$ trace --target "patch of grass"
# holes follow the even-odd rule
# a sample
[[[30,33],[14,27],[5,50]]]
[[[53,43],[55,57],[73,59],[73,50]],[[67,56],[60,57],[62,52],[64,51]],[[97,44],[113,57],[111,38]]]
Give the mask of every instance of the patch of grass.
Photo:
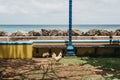
[[[96,58],[82,57],[79,58],[79,57],[76,58],[63,58],[60,62],[64,64],[68,64],[68,66],[78,65],[77,64],[83,65],[86,67],[83,69],[87,70],[85,69],[90,69],[91,66],[97,67],[99,69],[103,70],[103,73],[104,71],[107,75],[107,70],[109,75],[109,71],[114,72],[118,71],[116,72],[120,71],[120,58],[102,58],[104,57]],[[103,77],[99,79],[96,80],[107,80],[120,79],[120,73],[116,74],[112,73],[110,74],[114,74],[112,76],[108,77]],[[86,78],[84,79],[83,77],[83,80],[90,80],[90,78]]]
[[[4,71],[5,68],[1,67],[0,68],[0,74],[3,70]]]
[[[63,58],[60,62],[64,64],[68,64],[73,65],[80,64],[80,65],[84,64],[88,64],[96,67],[100,69],[112,71],[113,71],[117,70],[115,71],[120,70],[120,58],[94,58],[84,57],[80,57],[82,58],[76,57],[78,58]]]
[[[70,65],[83,64],[87,63],[87,61],[83,60],[80,58],[64,58],[59,62],[61,63]]]
[[[85,77],[80,80],[92,80],[92,79],[88,77]]]
[[[98,78],[100,79],[95,79],[98,80],[113,80],[110,78]]]
[[[108,76],[110,77],[105,77],[97,79],[98,80],[116,80],[120,79],[120,74],[116,74],[118,75]]]
[[[81,59],[87,62],[87,64],[90,64],[104,70],[115,71],[120,70],[120,61],[119,63],[120,59],[120,58],[90,58],[86,59]]]
[[[120,74],[115,74],[115,75],[108,77],[105,78],[108,79],[113,79],[111,80],[116,79],[116,80],[120,79]]]

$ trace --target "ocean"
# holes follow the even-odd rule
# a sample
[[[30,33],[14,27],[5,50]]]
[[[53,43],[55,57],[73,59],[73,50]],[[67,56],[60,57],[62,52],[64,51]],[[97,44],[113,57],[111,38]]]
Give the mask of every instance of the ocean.
[[[0,31],[5,31],[9,33],[10,34],[16,31],[18,31],[27,32],[31,30],[40,31],[42,29],[52,29],[50,30],[54,29],[67,30],[69,29],[69,26],[67,25],[0,25]],[[110,30],[114,31],[118,29],[120,29],[120,25],[73,25],[73,29],[77,29],[85,32],[91,29],[108,30]]]

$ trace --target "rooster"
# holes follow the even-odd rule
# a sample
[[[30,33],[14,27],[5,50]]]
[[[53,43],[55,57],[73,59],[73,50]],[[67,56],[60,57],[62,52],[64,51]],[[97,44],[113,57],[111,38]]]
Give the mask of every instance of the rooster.
[[[61,51],[57,57],[55,53],[52,54],[52,58],[57,62],[59,62],[60,61],[62,57],[62,54]]]

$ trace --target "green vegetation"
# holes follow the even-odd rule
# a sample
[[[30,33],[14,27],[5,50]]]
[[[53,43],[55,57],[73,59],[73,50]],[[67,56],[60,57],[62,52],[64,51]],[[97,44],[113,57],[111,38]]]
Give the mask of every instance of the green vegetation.
[[[89,64],[99,68],[100,69],[111,71],[115,71],[120,70],[120,58],[83,58],[80,60],[86,61],[86,64]]]
[[[95,58],[83,57],[81,58],[65,58],[61,60],[61,63],[70,65],[70,64],[74,65],[78,64],[83,65],[90,65],[96,67],[96,68],[101,70],[106,74],[108,73],[106,72],[113,73],[113,75],[106,77],[104,77],[96,80],[107,80],[120,79],[120,58],[103,58],[99,57],[101,58]],[[91,78],[90,78],[86,77],[88,78],[83,78],[83,80],[91,80]],[[103,75],[105,74],[100,74]]]
[[[70,64],[74,65],[79,64],[84,64],[88,62],[84,60],[83,60],[80,58],[64,58],[59,62],[61,63],[70,65]],[[86,58],[88,57],[84,58],[84,59],[88,59]]]
[[[63,58],[60,62],[64,64],[74,64],[72,65],[79,64],[89,64],[96,67],[100,69],[112,71],[115,70],[120,70],[120,58],[91,58],[87,57],[84,57],[80,58]]]

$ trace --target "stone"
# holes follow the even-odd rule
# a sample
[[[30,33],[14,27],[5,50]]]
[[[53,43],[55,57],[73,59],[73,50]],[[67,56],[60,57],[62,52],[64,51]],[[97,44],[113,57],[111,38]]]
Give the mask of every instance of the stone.
[[[117,29],[114,33],[115,36],[120,36],[120,29]]]
[[[88,31],[83,35],[88,36],[97,36],[99,34],[98,31],[99,30],[93,29],[92,29]]]
[[[37,31],[32,30],[28,32],[28,36],[41,36],[41,32],[37,32]]]
[[[50,32],[50,30],[45,29],[41,29],[42,36],[49,36]]]
[[[13,33],[9,36],[26,36],[26,33],[19,31],[17,31]]]
[[[81,36],[85,33],[79,30],[75,29],[72,31],[72,35],[75,36]]]
[[[111,32],[110,34],[110,31],[104,30],[98,30],[98,32],[99,34],[97,35],[102,36],[110,36]]]
[[[0,31],[0,36],[8,36],[8,33],[4,31]]]

